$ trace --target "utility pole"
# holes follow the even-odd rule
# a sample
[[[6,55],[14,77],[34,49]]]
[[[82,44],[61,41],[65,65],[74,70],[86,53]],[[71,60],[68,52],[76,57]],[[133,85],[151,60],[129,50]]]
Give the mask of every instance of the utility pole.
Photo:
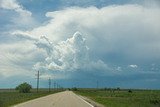
[[[58,91],[58,83],[56,83],[56,88]]]
[[[51,80],[50,77],[48,81],[49,83],[49,91],[50,93],[51,84]]]
[[[97,90],[99,88],[99,84],[97,79]]]
[[[56,88],[56,82],[54,82],[54,91]]]
[[[37,92],[38,94],[39,84],[39,71],[38,69],[37,78]]]
[[[59,88],[59,84],[57,82],[57,91]]]

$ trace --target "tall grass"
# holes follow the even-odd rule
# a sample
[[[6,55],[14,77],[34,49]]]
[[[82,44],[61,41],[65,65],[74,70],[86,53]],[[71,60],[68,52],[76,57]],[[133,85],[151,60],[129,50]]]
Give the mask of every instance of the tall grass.
[[[90,98],[95,101],[100,103],[107,107],[160,107],[160,91],[156,90],[132,90],[132,92],[128,92],[127,90],[122,90],[116,91],[118,90],[113,91],[107,90],[106,91],[102,90],[78,90],[80,91],[76,91],[76,93],[81,95],[86,96]]]
[[[1,89],[0,94],[0,107],[6,107],[17,104],[23,102],[33,99],[44,96],[55,93],[61,91],[59,90],[51,90],[51,92],[47,92],[49,91],[45,89],[41,89],[37,94],[36,90],[33,90],[29,93],[19,93],[18,91],[12,90],[4,90],[2,91]]]

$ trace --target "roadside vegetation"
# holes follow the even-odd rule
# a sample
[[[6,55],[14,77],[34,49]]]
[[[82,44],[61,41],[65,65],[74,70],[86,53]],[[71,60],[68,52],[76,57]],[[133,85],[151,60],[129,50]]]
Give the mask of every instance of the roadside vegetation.
[[[39,91],[37,94],[36,89],[30,89],[32,90],[28,93],[23,93],[18,91],[20,90],[8,89],[2,89],[4,90],[0,90],[0,107],[7,107],[12,105],[16,105],[16,104],[20,103],[33,99],[37,98],[51,94],[62,91],[63,90],[58,89],[60,90],[50,90],[50,91],[49,93],[48,89],[39,89]]]
[[[21,93],[29,93],[32,88],[33,87],[29,84],[25,82],[19,85],[15,88],[17,90]]]
[[[101,104],[102,104],[107,107],[160,107],[160,90],[141,90],[123,89],[123,90],[119,88],[115,89],[106,88],[104,89],[78,89],[75,91],[74,92],[83,96],[85,96]]]

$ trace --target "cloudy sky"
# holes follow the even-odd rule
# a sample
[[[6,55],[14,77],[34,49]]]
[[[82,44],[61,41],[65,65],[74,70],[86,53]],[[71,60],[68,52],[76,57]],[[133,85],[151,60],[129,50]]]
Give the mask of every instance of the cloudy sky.
[[[96,87],[98,82],[100,87],[110,87],[133,88],[145,88],[160,89],[160,0],[0,0],[0,88],[14,88],[16,85],[25,81],[31,84],[35,87],[36,85],[36,74],[39,69],[40,73],[40,87],[48,87],[48,78],[52,78],[52,84],[54,80],[64,87]]]

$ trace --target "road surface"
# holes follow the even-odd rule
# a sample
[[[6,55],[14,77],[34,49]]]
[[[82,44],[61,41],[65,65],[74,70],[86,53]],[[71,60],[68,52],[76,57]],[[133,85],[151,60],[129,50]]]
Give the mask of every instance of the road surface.
[[[72,92],[73,91],[63,91],[65,92],[61,92],[59,93],[53,94],[43,97],[32,100],[19,104],[13,107],[93,107],[92,105],[87,102],[77,95]]]

